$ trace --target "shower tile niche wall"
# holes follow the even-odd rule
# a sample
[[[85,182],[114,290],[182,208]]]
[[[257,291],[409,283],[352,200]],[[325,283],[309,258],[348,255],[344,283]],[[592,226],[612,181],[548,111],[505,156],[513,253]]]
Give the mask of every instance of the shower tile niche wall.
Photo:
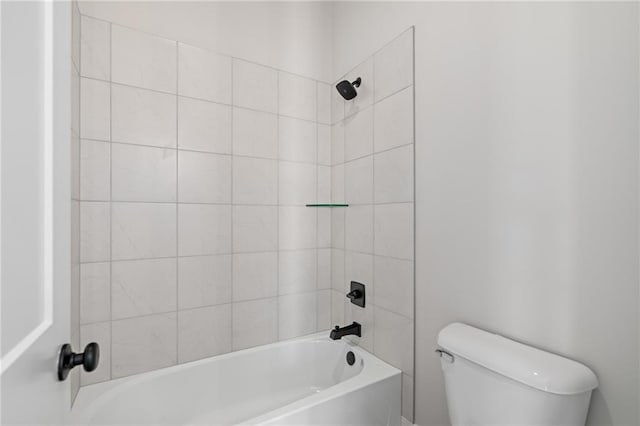
[[[357,97],[346,103],[337,92],[332,93],[332,199],[334,203],[349,203],[349,208],[332,210],[332,324],[349,324],[355,320],[363,325],[363,336],[354,340],[378,357],[402,370],[402,416],[413,422],[414,274],[414,176],[413,29],[412,27],[337,80],[353,81],[360,76],[362,80]],[[345,297],[351,281],[365,283],[367,304],[364,309],[352,304]]]
[[[304,204],[331,200],[331,88],[329,84],[81,15],[80,78],[80,157],[79,212],[80,234],[80,344],[99,341],[102,351],[99,369],[80,378],[85,385],[328,329],[330,325],[331,295],[331,211],[309,208]]]

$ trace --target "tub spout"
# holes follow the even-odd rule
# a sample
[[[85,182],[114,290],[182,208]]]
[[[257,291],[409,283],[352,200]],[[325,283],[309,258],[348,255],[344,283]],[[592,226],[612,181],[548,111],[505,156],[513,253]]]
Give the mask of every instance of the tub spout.
[[[330,336],[331,339],[336,340],[340,339],[345,336],[350,335],[355,335],[361,338],[361,324],[354,321],[352,324],[341,328],[337,326],[331,331]]]

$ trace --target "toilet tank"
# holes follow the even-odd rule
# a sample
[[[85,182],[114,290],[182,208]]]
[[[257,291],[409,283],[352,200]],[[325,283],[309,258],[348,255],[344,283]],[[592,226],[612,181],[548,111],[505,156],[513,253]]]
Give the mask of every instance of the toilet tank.
[[[571,426],[585,424],[592,391],[599,385],[594,373],[587,367],[575,361],[460,323],[453,323],[444,328],[438,335],[438,344],[445,384],[446,396],[452,426],[489,425]]]

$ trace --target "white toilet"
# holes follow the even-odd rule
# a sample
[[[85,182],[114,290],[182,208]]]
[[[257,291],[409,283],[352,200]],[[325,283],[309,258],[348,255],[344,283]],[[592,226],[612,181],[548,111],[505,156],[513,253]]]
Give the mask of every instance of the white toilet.
[[[592,391],[599,385],[594,373],[587,367],[575,361],[537,349],[491,333],[460,323],[452,323],[439,332],[438,342],[445,382],[446,394],[450,419],[453,426],[488,425],[531,426],[569,426],[585,424]]]

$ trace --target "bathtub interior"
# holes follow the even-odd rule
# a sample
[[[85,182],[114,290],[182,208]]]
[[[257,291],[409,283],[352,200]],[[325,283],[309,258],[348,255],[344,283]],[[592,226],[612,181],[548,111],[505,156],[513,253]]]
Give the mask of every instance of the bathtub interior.
[[[189,424],[236,424],[264,414],[323,391],[359,375],[364,368],[363,351],[345,342],[334,342],[323,336],[310,338],[260,347],[220,356],[83,388],[73,409],[78,412],[76,418],[78,423],[101,424],[149,424],[166,425]],[[352,350],[357,358],[351,366],[346,361],[346,354]]]

